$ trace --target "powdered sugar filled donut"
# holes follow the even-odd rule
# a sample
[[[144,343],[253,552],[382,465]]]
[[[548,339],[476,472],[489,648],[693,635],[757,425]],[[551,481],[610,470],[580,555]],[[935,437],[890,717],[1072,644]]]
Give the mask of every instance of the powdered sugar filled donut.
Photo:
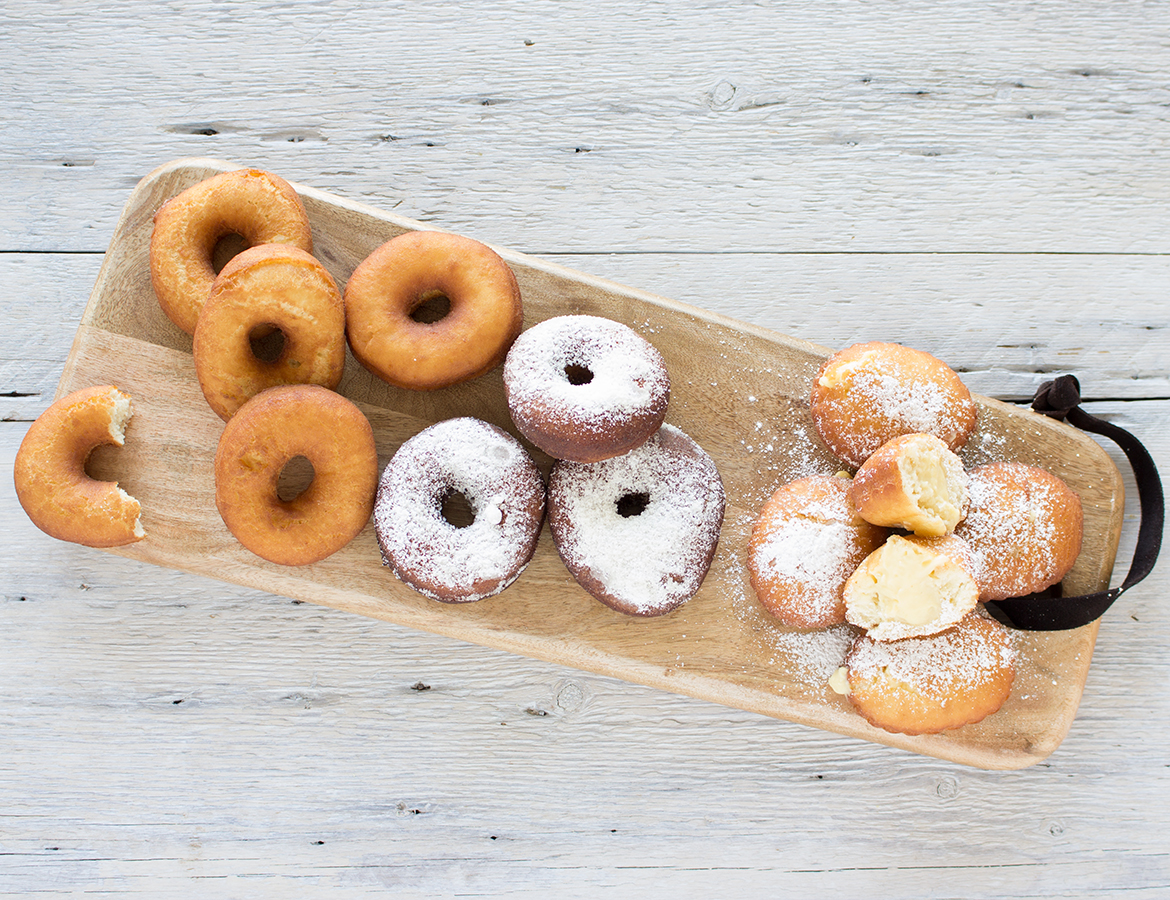
[[[654,436],[630,453],[592,464],[560,461],[553,466],[549,487],[549,524],[560,556],[578,583],[597,599],[616,610],[635,616],[658,616],[675,609],[698,591],[713,559],[724,513],[724,489],[714,462],[688,435],[666,424]]]
[[[383,472],[375,500],[374,523],[384,562],[406,583],[429,598],[446,602],[469,602],[495,595],[514,582],[533,557],[545,511],[545,487],[539,471],[519,441],[501,429],[479,419],[465,417],[442,421],[403,443]],[[464,514],[473,520],[467,523],[451,512],[451,501],[457,495],[465,501]]]
[[[624,324],[597,316],[574,315],[551,318],[520,334],[506,357],[504,372],[505,390],[512,419],[523,436],[554,458],[589,463],[617,456],[638,446],[657,431],[665,417],[671,383],[663,359],[655,347]]]

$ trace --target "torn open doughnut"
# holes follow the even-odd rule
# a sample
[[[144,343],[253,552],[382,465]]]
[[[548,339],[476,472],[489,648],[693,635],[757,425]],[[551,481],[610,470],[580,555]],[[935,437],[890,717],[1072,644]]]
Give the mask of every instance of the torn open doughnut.
[[[930,354],[893,343],[869,342],[850,346],[827,359],[814,379],[809,406],[817,431],[834,455],[856,468],[887,441],[904,434],[920,432],[932,434],[944,441],[952,451],[964,445],[976,425],[977,409],[967,388],[952,369]]]
[[[498,427],[473,417],[449,419],[427,428],[402,444],[386,467],[379,482],[374,512],[375,528],[384,563],[404,582],[427,597],[444,602],[470,602],[496,595],[513,583],[533,558],[545,512],[545,485],[538,469],[520,442]]]
[[[1009,632],[993,619],[974,611],[954,627],[932,636],[882,642],[864,634],[857,638],[845,658],[848,699],[868,723],[890,732],[910,735],[931,734],[975,723],[997,711],[1008,698],[1015,675],[1015,652]]]
[[[252,397],[227,423],[219,441],[214,463],[216,505],[227,528],[246,549],[268,561],[288,566],[299,566],[321,561],[346,545],[363,529],[371,514],[378,475],[377,454],[372,428],[365,415],[348,399],[316,384],[272,387]],[[283,499],[279,491],[281,475],[290,462],[303,457],[312,468],[312,481],[295,497]]]
[[[975,607],[979,593],[967,543],[953,535],[935,538],[907,537],[892,534],[884,544],[868,556],[847,580],[843,591],[848,622],[866,629],[873,640],[884,641],[935,634],[955,625]]]
[[[215,175],[196,184],[165,202],[155,214],[149,254],[152,284],[162,309],[179,328],[193,335],[198,318],[216,277],[216,249],[221,240],[236,238],[246,247],[269,243],[289,244],[311,254],[313,248],[310,222],[298,195],[288,182],[276,175],[256,169],[243,169]]]
[[[130,396],[115,387],[104,385],[80,389],[54,402],[32,423],[16,454],[14,466],[15,489],[20,504],[36,527],[55,538],[92,547],[115,547],[139,541],[146,535],[140,521],[140,504],[115,483],[95,480],[84,471],[89,454],[104,443],[123,447],[126,428],[132,414]]]
[[[762,508],[749,541],[747,562],[752,586],[763,606],[784,626],[804,629],[826,627],[845,622],[844,585],[857,566],[886,539],[886,530],[863,520],[849,500],[849,477],[817,475],[793,481],[777,489]]]
[[[638,447],[659,429],[666,415],[671,383],[665,362],[657,349],[628,326],[599,316],[569,315],[550,318],[525,331],[514,343],[504,363],[504,386],[511,417],[522,435],[554,458],[589,464],[620,455]]]
[[[522,325],[521,297],[516,278],[507,263],[491,247],[469,238],[443,232],[415,231],[397,236],[372,252],[352,273],[344,291],[348,341],[355,357],[371,372],[394,386],[418,390],[435,390],[480,376],[501,363]]]
[[[1040,468],[1017,462],[995,462],[971,469],[969,485],[970,504],[967,516],[954,532],[967,541],[971,547],[975,573],[983,600],[997,600],[1022,596],[1041,591],[1062,580],[1073,567],[1081,549],[1083,529],[1083,510],[1079,497],[1062,479]]]
[[[195,329],[193,352],[196,373],[205,398],[221,419],[228,420],[243,403],[262,390],[283,384],[316,384],[331,389],[337,388],[343,373],[346,347],[344,306],[336,284],[324,267],[309,254],[289,245],[267,244],[247,249],[228,262],[214,282]]]
[[[674,610],[698,591],[714,557],[724,512],[724,489],[714,461],[692,439],[674,426],[664,425],[654,436],[629,453],[594,463],[556,461],[550,474],[548,517],[556,548],[570,573],[587,592],[611,608],[633,616],[658,616]]]
[[[868,457],[855,474],[851,489],[852,501],[862,518],[877,525],[908,530],[920,536],[936,537],[951,533],[966,513],[968,478],[961,461],[941,439],[929,434],[917,433],[893,438]]]

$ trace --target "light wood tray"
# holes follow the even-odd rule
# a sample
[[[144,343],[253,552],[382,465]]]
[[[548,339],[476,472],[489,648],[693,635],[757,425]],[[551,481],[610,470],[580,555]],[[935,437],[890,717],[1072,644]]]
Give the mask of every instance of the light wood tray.
[[[775,487],[795,477],[841,468],[816,439],[805,398],[827,349],[505,250],[522,288],[526,327],[554,315],[585,312],[624,321],[661,349],[673,379],[668,420],[695,438],[717,460],[729,503],[716,559],[700,592],[680,609],[663,618],[643,620],[616,614],[581,591],[561,563],[546,529],[532,564],[514,585],[494,598],[472,604],[446,605],[425,599],[399,582],[382,564],[371,525],[343,551],[312,567],[286,568],[267,563],[242,548],[224,527],[215,509],[212,460],[223,424],[204,401],[195,377],[190,340],[161,313],[151,286],[147,256],[153,213],[164,200],[202,179],[235,166],[209,159],[186,159],[160,167],[136,186],[117,227],[68,359],[58,394],[96,383],[113,383],[133,394],[135,411],[124,448],[96,452],[90,471],[117,480],[142,503],[147,539],[114,553],[618,678],[981,768],[1012,769],[1036,763],[1054,751],[1071,726],[1089,667],[1098,625],[1058,634],[1017,633],[1019,671],[1012,696],[1000,711],[983,722],[944,734],[912,738],[873,729],[824,683],[839,662],[850,633],[846,627],[807,634],[780,629],[759,607],[746,578],[745,548],[757,510]],[[1119,538],[1124,493],[1117,467],[1094,441],[1068,426],[1000,402],[980,398],[980,427],[963,454],[967,465],[1006,457],[1044,466],[1070,483],[1085,504],[1085,545],[1065,585],[1066,593],[1080,594],[1107,586]],[[341,390],[371,418],[383,465],[403,441],[434,421],[470,413],[512,430],[498,369],[468,384],[433,393],[405,392],[382,383],[349,358]],[[317,255],[342,286],[355,266],[376,246],[402,232],[428,226],[298,185],[312,222]],[[880,333],[864,332],[858,339],[881,339]],[[550,460],[534,453],[546,474]]]

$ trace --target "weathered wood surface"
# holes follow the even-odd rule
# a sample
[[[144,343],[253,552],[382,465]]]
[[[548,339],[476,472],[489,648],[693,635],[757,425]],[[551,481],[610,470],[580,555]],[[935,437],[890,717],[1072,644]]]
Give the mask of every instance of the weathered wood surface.
[[[204,154],[256,165],[375,206],[831,347],[876,336],[927,347],[955,364],[980,394],[1020,400],[1054,372],[1076,371],[1095,411],[1142,435],[1164,471],[1170,470],[1168,168],[1167,6],[1130,1],[1073,10],[1062,4],[677,5],[348,3],[49,5],[15,2],[2,9],[0,275],[6,324],[0,356],[0,495],[9,550],[0,560],[0,892],[170,896],[563,895],[863,894],[875,897],[1163,897],[1170,888],[1166,577],[1162,566],[1105,617],[1078,716],[1066,741],[1039,767],[991,774],[50,541],[23,519],[11,491],[11,458],[27,425],[51,395],[119,212],[132,186],[160,162]],[[1131,552],[1137,512],[1130,500],[1117,575]]]

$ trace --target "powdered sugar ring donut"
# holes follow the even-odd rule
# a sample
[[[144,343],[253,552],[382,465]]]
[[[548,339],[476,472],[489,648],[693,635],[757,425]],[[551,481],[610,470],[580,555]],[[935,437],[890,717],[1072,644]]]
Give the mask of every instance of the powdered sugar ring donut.
[[[554,458],[586,463],[595,462],[625,453],[646,441],[663,423],[669,398],[670,380],[663,358],[655,347],[623,323],[595,316],[569,315],[545,320],[520,335],[507,355],[504,370],[505,390],[512,418],[522,435]]]
[[[652,437],[630,453],[592,464],[558,461],[551,471],[549,487],[549,523],[558,552],[570,572],[584,589],[611,608],[635,616],[657,616],[672,611],[698,592],[714,556],[725,509],[724,489],[714,461],[691,438],[673,426],[665,425]]]
[[[498,594],[515,581],[533,557],[545,512],[545,487],[539,471],[519,441],[498,427],[473,417],[449,419],[427,428],[401,445],[386,467],[379,482],[374,509],[375,530],[384,562],[406,583],[429,598],[445,602],[471,602]],[[469,524],[457,523],[444,512],[445,503],[456,493],[464,498],[474,518]]]

